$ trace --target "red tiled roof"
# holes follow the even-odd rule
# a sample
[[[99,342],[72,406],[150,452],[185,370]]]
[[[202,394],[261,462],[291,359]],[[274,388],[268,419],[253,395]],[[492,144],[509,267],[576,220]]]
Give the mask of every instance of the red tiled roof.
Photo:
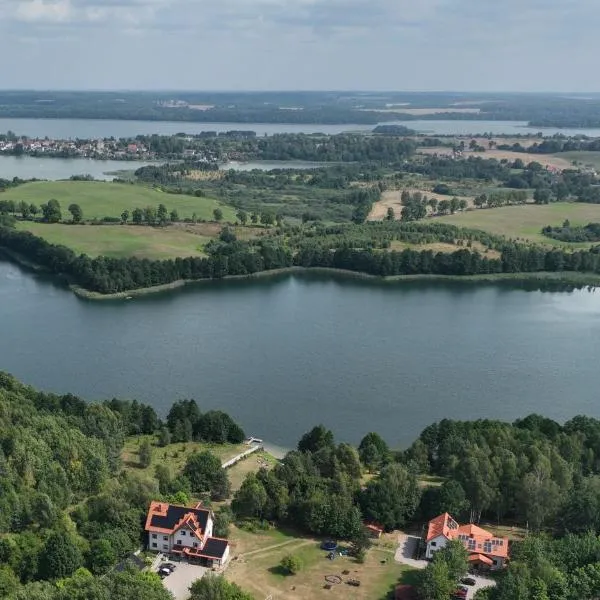
[[[146,531],[158,532],[162,533],[171,534],[184,525],[189,526],[197,537],[201,536],[207,527],[210,511],[202,508],[198,505],[193,508],[175,505],[163,502],[152,501],[148,511],[145,527]]]
[[[471,554],[468,558],[469,563],[470,562],[480,562],[486,564],[490,566],[494,563],[492,560],[486,556],[481,554]]]
[[[428,542],[439,536],[443,536],[450,540],[457,540],[461,541],[467,550],[476,554],[506,558],[508,558],[508,546],[509,542],[508,538],[502,538],[496,537],[491,533],[475,524],[459,525],[447,512],[429,521],[428,531],[426,541]]]

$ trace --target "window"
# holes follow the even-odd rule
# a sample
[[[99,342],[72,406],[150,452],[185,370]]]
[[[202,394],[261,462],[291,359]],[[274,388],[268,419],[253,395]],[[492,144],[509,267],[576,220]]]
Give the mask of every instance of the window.
[[[435,542],[431,542],[431,546],[433,547],[437,545],[437,543]]]
[[[168,536],[163,536],[163,540],[166,541],[168,541]]]
[[[176,544],[178,545],[182,545],[183,541],[182,543],[182,540],[177,540]]]
[[[152,545],[153,548],[157,548],[157,542],[153,542]]]
[[[182,532],[181,530],[181,535],[184,536],[186,535],[186,531],[184,529]]]
[[[168,550],[169,548],[168,544],[164,544],[163,547],[164,550]]]
[[[152,534],[152,539],[157,539],[157,534]]]
[[[194,548],[197,548],[198,547],[198,543],[196,542],[193,543]]]

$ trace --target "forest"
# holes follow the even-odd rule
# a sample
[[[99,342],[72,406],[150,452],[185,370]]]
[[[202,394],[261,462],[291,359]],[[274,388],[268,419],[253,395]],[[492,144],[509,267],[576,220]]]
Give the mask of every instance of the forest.
[[[596,242],[600,241],[600,223],[589,223],[584,226],[575,226],[570,224],[569,220],[565,220],[561,226],[554,226],[548,225],[542,229],[542,234],[550,238],[561,241],[573,243],[590,242]]]

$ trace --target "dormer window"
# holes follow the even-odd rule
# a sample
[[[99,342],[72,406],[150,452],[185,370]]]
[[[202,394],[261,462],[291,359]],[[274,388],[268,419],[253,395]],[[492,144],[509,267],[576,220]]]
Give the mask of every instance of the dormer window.
[[[186,535],[186,531],[184,529],[182,532],[181,530],[181,535],[184,536]]]

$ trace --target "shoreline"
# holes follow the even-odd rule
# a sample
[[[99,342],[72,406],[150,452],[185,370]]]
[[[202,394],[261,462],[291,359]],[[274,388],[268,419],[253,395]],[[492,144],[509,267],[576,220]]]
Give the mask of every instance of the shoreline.
[[[600,287],[600,274],[574,271],[503,273],[468,275],[413,274],[384,277],[336,268],[292,266],[244,275],[227,276],[219,279],[207,279],[177,280],[169,283],[148,287],[106,294],[86,289],[79,285],[66,280],[68,289],[81,299],[94,301],[127,300],[159,293],[172,291],[192,285],[211,284],[220,281],[243,281],[257,279],[273,278],[288,275],[328,275],[334,278],[369,281],[381,284],[400,284],[406,282],[424,282],[493,283],[510,282],[518,284],[547,283],[562,284],[566,286]],[[21,266],[37,273],[43,273],[64,281],[66,277],[53,273],[16,252],[0,245],[0,253]]]

